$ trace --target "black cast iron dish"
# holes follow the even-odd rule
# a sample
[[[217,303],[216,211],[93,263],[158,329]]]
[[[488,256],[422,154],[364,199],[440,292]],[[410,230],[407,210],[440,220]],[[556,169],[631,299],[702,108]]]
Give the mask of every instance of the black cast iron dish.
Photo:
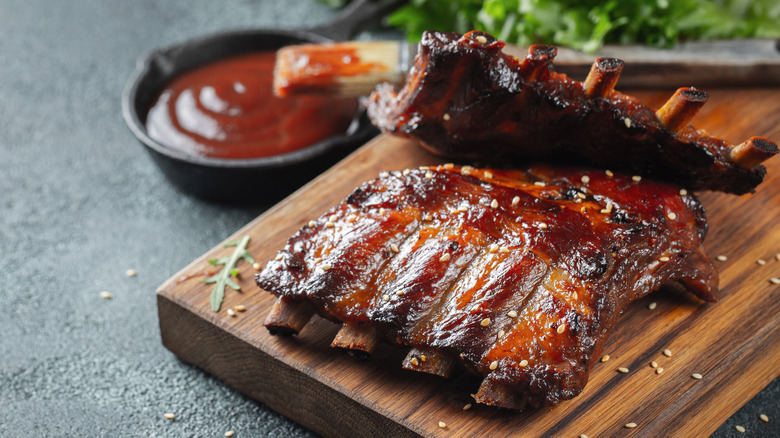
[[[168,179],[181,190],[207,200],[236,203],[274,203],[337,162],[359,145],[364,143],[378,132],[360,110],[345,134],[329,138],[301,150],[269,157],[250,159],[226,159],[190,155],[167,147],[149,137],[144,124],[146,113],[161,90],[171,79],[184,72],[228,57],[251,52],[276,50],[285,45],[347,40],[400,5],[403,1],[383,1],[360,0],[352,2],[332,23],[307,30],[246,30],[227,32],[196,39],[171,47],[153,51],[140,58],[135,72],[131,75],[122,97],[123,116],[130,129],[143,145]]]

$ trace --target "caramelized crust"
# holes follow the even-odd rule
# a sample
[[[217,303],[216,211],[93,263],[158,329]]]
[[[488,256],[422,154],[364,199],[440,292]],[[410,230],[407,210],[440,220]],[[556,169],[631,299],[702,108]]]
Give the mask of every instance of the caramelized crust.
[[[738,194],[754,191],[766,172],[760,162],[778,153],[777,145],[764,138],[750,143],[761,147],[735,149],[729,143],[687,124],[707,99],[707,93],[693,88],[682,88],[656,113],[636,99],[613,89],[623,66],[622,60],[597,58],[587,79],[581,83],[551,69],[556,49],[550,46],[532,46],[525,60],[502,53],[504,44],[486,33],[474,31],[463,36],[452,33],[424,32],[419,53],[402,89],[397,91],[389,84],[380,85],[366,104],[372,121],[385,132],[416,138],[431,152],[456,159],[493,165],[521,164],[538,159],[576,164],[585,163],[674,182],[692,190],[715,190]]]
[[[681,195],[677,187],[597,170],[535,167],[520,171],[487,170],[447,165],[388,173],[363,184],[337,206],[299,230],[256,278],[258,286],[289,301],[310,303],[319,315],[346,324],[333,344],[366,356],[378,339],[413,349],[404,362],[405,368],[447,376],[457,363],[486,378],[477,396],[478,402],[511,408],[557,404],[580,393],[612,327],[627,305],[668,282],[677,281],[706,301],[716,300],[717,273],[700,246],[706,231],[704,211],[694,195]]]

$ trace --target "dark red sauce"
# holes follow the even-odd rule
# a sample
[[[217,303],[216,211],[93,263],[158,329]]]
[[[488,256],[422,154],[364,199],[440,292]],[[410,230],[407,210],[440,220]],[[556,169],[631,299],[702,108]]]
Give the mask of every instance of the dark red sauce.
[[[332,136],[345,133],[357,110],[357,101],[353,99],[337,99],[321,96],[278,98],[271,93],[275,52],[260,52],[225,59],[183,74],[166,86],[148,112],[146,126],[151,138],[169,147],[194,155],[224,158],[253,158],[270,156],[289,152],[304,148]]]

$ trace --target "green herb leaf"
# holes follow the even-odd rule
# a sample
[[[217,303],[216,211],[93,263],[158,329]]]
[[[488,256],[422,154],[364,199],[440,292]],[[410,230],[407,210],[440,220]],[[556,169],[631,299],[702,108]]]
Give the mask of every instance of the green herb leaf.
[[[592,53],[606,43],[637,43],[658,46],[670,46],[681,40],[752,37],[770,38],[780,36],[780,4],[775,0],[520,0],[412,0],[388,17],[388,23],[405,31],[411,41],[419,40],[423,31],[430,30],[465,32],[474,29],[488,32],[507,42],[525,45],[535,43],[563,45]]]
[[[211,307],[214,312],[219,312],[225,295],[225,288],[229,287],[234,290],[239,291],[241,286],[229,277],[238,275],[238,271],[235,267],[239,260],[244,260],[250,263],[254,263],[254,260],[246,249],[250,236],[247,235],[239,241],[232,241],[225,244],[225,248],[235,246],[236,248],[230,257],[208,260],[213,265],[224,265],[221,271],[203,281],[208,284],[215,283],[210,299]]]

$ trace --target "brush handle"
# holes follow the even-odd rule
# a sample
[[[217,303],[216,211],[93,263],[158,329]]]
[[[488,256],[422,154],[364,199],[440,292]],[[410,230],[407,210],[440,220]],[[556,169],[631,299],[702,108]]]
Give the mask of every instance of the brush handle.
[[[354,0],[348,4],[334,20],[326,24],[315,27],[309,30],[309,31],[320,35],[335,41],[344,41],[352,39],[355,35],[369,27],[379,23],[384,16],[406,3],[406,0]]]

